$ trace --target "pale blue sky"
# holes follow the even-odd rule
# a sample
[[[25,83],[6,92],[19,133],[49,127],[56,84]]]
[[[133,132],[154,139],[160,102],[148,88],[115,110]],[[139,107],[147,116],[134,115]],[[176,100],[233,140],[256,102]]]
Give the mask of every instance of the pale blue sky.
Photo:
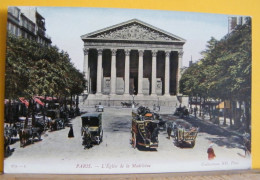
[[[39,7],[38,10],[44,18],[45,16],[47,33],[52,39],[53,45],[57,45],[61,49],[68,52],[73,62],[78,69],[82,71],[83,69],[83,42],[80,37],[80,36],[103,28],[136,18],[147,23],[171,33],[187,40],[184,46],[183,66],[187,66],[192,56],[193,62],[201,58],[200,52],[204,50],[206,43],[212,36],[220,40],[228,31],[228,15],[213,14],[195,13],[169,11],[126,9],[91,8],[76,8],[54,7]]]

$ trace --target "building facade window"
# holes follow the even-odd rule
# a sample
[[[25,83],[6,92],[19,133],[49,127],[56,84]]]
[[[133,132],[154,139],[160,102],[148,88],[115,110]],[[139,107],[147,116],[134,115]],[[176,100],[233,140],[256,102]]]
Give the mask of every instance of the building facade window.
[[[14,17],[18,19],[19,19],[19,15],[20,11],[17,7],[10,7],[12,8],[8,8],[8,12]]]
[[[8,10],[8,15],[7,28],[8,32],[16,36],[20,36],[27,39],[34,40],[44,45],[50,45],[51,43],[51,38],[46,35],[45,32],[46,31],[45,26],[45,19],[38,13],[36,9],[32,10],[20,9],[16,7],[9,7]],[[31,15],[35,14],[35,18],[31,16]]]

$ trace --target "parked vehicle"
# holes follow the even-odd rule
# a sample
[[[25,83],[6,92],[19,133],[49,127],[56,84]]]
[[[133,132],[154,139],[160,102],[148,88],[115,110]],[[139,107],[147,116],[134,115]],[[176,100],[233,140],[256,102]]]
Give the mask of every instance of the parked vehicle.
[[[82,145],[84,145],[84,148],[89,148],[94,144],[99,144],[102,142],[103,138],[102,119],[102,114],[100,113],[86,113],[81,116],[82,122],[81,133],[83,141]]]
[[[19,133],[20,143],[20,147],[24,147],[30,142],[32,145],[34,142],[34,138],[37,137],[39,142],[41,139],[42,129],[38,127],[33,127],[29,128],[26,128],[20,129]]]
[[[4,132],[4,157],[8,157],[11,153],[10,146],[9,146],[11,143],[11,138],[10,133],[8,127],[5,127]]]
[[[194,127],[189,123],[181,119],[178,119],[174,121],[172,126],[173,134],[174,132],[173,136],[175,140],[176,145],[180,147],[187,145],[189,145],[192,149],[195,145],[196,138],[199,130],[199,128],[195,127]]]
[[[175,116],[179,116],[181,118],[185,117],[189,117],[189,113],[188,109],[184,106],[185,107],[180,107],[176,108],[175,112],[174,113]]]
[[[144,112],[141,113],[143,114],[133,112],[132,115],[133,116],[132,120],[131,135],[132,133],[131,143],[133,148],[135,148],[138,146],[142,146],[146,148],[151,148],[156,149],[158,146],[159,140],[158,142],[159,124],[159,120],[156,120],[153,115],[152,113],[148,112],[144,114],[143,115]]]
[[[96,112],[104,112],[104,106],[102,105],[96,105],[95,108],[96,108]]]
[[[55,130],[64,129],[65,127],[64,119],[60,118],[60,111],[58,110],[52,109],[54,110],[48,110],[47,112],[47,116],[49,120],[49,128],[51,131]]]

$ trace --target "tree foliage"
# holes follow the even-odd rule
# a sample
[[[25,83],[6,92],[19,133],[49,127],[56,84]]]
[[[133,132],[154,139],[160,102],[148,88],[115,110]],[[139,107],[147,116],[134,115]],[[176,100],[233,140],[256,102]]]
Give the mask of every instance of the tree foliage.
[[[251,97],[251,23],[249,18],[246,24],[237,27],[233,33],[227,35],[219,41],[212,37],[208,42],[207,48],[202,53],[203,57],[198,63],[194,64],[186,70],[182,76],[180,83],[180,91],[184,94],[192,96],[197,95],[204,97],[216,98],[223,99],[227,99],[231,97],[236,100],[250,101]]]
[[[37,42],[26,39],[19,37],[18,38],[8,33],[7,43],[6,66],[6,84],[5,97],[8,99],[16,99],[19,97],[25,97],[29,99],[36,95],[45,96],[55,96],[59,97],[71,95],[75,95],[79,94],[83,92],[85,88],[85,80],[83,74],[77,70],[71,62],[68,54],[62,51],[60,52],[58,48],[54,46],[43,46]]]
[[[232,33],[228,34],[219,41],[213,38],[209,40],[205,50],[202,52],[203,58],[198,62],[187,69],[182,76],[180,83],[180,92],[190,96],[199,96],[205,99],[210,98],[222,100],[228,100],[235,106],[236,102],[244,102],[247,122],[247,129],[249,129],[250,116],[251,98],[251,33],[251,21],[249,17],[247,21],[244,25],[239,25]],[[231,119],[234,111],[236,112],[233,107],[233,111],[231,108]]]

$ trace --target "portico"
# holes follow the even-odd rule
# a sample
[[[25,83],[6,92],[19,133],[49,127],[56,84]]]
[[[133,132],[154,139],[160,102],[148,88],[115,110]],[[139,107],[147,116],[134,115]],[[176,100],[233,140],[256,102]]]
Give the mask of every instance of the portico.
[[[84,73],[87,81],[88,93],[98,96],[106,95],[113,96],[129,96],[133,94],[140,97],[157,96],[175,96],[178,94],[180,75],[180,70],[182,62],[183,47],[185,40],[179,37],[155,27],[136,19],[135,19],[103,29],[81,36],[81,37],[84,42]]]

